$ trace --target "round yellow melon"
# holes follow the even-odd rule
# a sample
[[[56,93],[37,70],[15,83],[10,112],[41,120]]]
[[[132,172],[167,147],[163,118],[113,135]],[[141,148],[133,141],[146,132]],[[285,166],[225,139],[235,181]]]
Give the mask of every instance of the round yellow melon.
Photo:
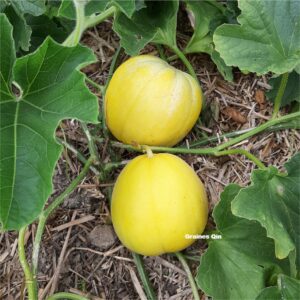
[[[168,154],[155,154],[151,157],[146,155],[142,155],[135,158],[123,169],[116,182],[112,195],[111,212],[113,225],[117,235],[121,241],[126,247],[135,252],[144,255],[158,255],[182,250],[192,244],[195,240],[188,238],[192,235],[202,234],[206,225],[208,214],[208,205],[206,193],[203,185],[198,176],[188,164],[181,159],[174,155]]]
[[[108,86],[105,99],[105,109],[107,126],[116,138],[126,144],[134,144],[160,146],[172,146],[182,140],[193,127],[199,116],[202,104],[202,94],[200,86],[192,76],[171,66],[160,58],[149,55],[141,55],[132,58],[123,63],[115,72]]]

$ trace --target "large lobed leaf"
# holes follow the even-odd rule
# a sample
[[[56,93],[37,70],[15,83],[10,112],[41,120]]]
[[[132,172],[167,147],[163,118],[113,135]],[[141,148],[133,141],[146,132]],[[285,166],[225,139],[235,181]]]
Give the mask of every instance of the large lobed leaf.
[[[296,250],[296,265],[298,270],[300,270],[300,153],[297,153],[285,166],[289,174],[278,173],[280,172],[272,166],[264,170],[254,170],[251,177],[252,181],[252,185],[241,190],[232,203],[232,212],[237,216],[252,220],[256,220],[266,229],[268,237],[274,239],[276,256],[280,259],[287,257],[291,251]]]
[[[213,299],[225,299],[229,300],[244,299],[254,299],[266,285],[268,278],[273,274],[284,272],[289,272],[289,265],[288,260],[277,260],[274,254],[274,241],[266,236],[266,231],[256,222],[234,216],[231,211],[231,204],[233,199],[237,196],[241,189],[238,185],[232,184],[227,186],[221,195],[221,199],[214,210],[213,215],[217,228],[218,232],[222,235],[222,239],[210,241],[206,253],[202,256],[196,279],[198,285],[205,293],[213,297]]]
[[[232,25],[226,24],[221,26],[215,31],[213,39],[217,50],[228,66],[236,66],[243,70],[264,74],[270,71],[279,74],[292,71],[299,63],[300,57],[300,1],[296,0],[266,1],[262,0],[239,0],[239,7],[242,11],[238,19],[240,25]]]
[[[77,69],[86,64],[94,61],[94,56],[90,50],[81,46],[66,48],[54,42],[51,38],[47,38],[37,51],[31,54],[15,60],[15,52],[12,37],[12,28],[5,15],[0,14],[0,32],[1,36],[0,51],[1,92],[0,98],[0,217],[1,229],[8,230],[17,229],[32,222],[39,214],[52,191],[52,185],[51,181],[55,165],[61,152],[61,147],[55,142],[54,133],[60,121],[67,118],[74,118],[89,122],[97,122],[98,110],[97,99],[84,84],[84,76]],[[18,97],[12,91],[11,83],[13,79],[22,91]]]

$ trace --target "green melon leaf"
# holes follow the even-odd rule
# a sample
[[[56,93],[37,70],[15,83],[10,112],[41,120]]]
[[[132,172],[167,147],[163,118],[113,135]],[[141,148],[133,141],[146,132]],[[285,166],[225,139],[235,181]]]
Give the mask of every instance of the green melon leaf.
[[[225,23],[236,24],[237,24],[237,18],[240,14],[241,12],[238,6],[238,0],[230,0],[232,1],[227,1],[226,6],[226,8],[225,15],[227,19],[227,22]]]
[[[67,38],[68,34],[66,30],[61,26],[59,27],[56,22],[55,22],[51,19],[45,15],[41,16],[35,17],[28,15],[27,17],[26,15],[26,20],[27,24],[31,27],[32,31],[30,43],[31,43],[30,49],[29,49],[31,52],[37,49],[43,42],[47,37],[48,36],[52,37],[56,42],[61,43]]]
[[[218,52],[215,51],[213,41],[213,34],[217,26],[218,26],[226,21],[225,13],[225,9],[222,5],[215,1],[207,0],[199,2],[193,1],[186,1],[187,3],[186,7],[192,27],[194,28],[194,32],[185,49],[184,50],[185,53],[206,53],[210,55],[212,60],[216,65],[219,71],[225,79],[229,81],[233,81],[232,68],[226,65],[224,61],[220,56]]]
[[[300,291],[300,281],[292,278],[288,276],[282,274],[278,276],[277,285],[277,287],[275,286],[265,288],[258,296],[255,300],[292,300],[299,299]]]
[[[220,26],[215,32],[213,38],[216,48],[227,65],[232,66],[236,66],[243,70],[264,74],[271,71],[277,74],[281,74],[292,71],[299,63],[300,57],[300,1],[294,0],[275,1],[253,0],[249,1],[245,0],[239,0],[239,7],[242,11],[238,19],[239,25],[233,25],[225,24]]]
[[[141,49],[142,49],[150,42],[166,45],[172,47],[176,46],[176,30],[177,22],[178,0],[172,1],[160,1],[146,2],[147,7],[145,7],[135,12],[131,18],[128,18],[124,13],[117,13],[114,22],[113,29],[119,36],[121,40],[121,45],[129,55],[137,55]]]
[[[203,52],[211,54],[214,48],[213,42],[212,35],[216,27],[220,25],[225,22],[224,7],[220,4],[215,1],[206,0],[206,1],[197,2],[195,1],[186,1],[186,9],[188,13],[194,32],[185,49],[185,53],[192,53]]]
[[[94,14],[97,14],[102,12],[109,7],[114,5],[123,12],[126,16],[130,18],[136,9],[143,6],[143,1],[140,0],[138,8],[135,0],[100,0],[102,1],[96,0],[89,0],[85,7],[85,15],[90,16]],[[64,17],[71,20],[76,20],[76,15],[75,8],[72,0],[63,0],[61,5],[59,9],[59,16]]]
[[[234,216],[231,212],[231,203],[241,190],[240,186],[233,184],[229,184],[221,195],[221,199],[213,211],[213,215],[217,228],[219,234],[222,235],[222,239],[210,240],[206,253],[202,256],[196,279],[198,286],[208,295],[213,297],[213,299],[225,299],[229,300],[244,299],[254,299],[260,292],[264,288],[267,281],[273,274],[289,272],[289,263],[287,259],[283,260],[276,259],[274,252],[274,241],[266,236],[266,231],[259,223]]]
[[[224,61],[218,52],[214,50],[211,54],[211,58],[216,65],[219,71],[225,80],[232,82],[234,78],[233,77],[232,68],[226,65]]]
[[[85,8],[85,16],[89,16],[93,14],[100,13],[105,10],[109,2],[109,0],[100,0],[102,1],[94,0],[89,0],[86,5]],[[62,0],[62,2],[58,12],[58,16],[66,18],[72,20],[76,20],[76,13],[75,8],[73,2],[73,0]]]
[[[30,14],[34,16],[37,16],[41,15],[45,12],[46,8],[45,4],[45,0],[8,0],[14,8],[18,11],[23,14]]]
[[[295,101],[300,102],[300,90],[299,85],[300,79],[300,75],[294,71],[294,72],[290,73],[288,79],[288,80],[281,103],[281,107],[283,107],[290,104],[291,102]],[[278,76],[280,77],[275,77],[270,79],[268,83],[272,86],[272,89],[266,93],[267,98],[273,103],[275,99],[278,92],[282,76]]]
[[[1,61],[0,68],[0,100],[8,98],[12,97],[11,94],[10,87],[12,80],[12,70],[16,57],[15,52],[15,48],[13,42],[12,31],[13,33],[13,28],[9,22],[7,17],[4,14],[0,13],[0,32],[1,36],[0,51],[0,63]]]
[[[15,47],[17,52],[20,50],[24,51],[28,51],[30,46],[30,42],[32,30],[30,26],[26,23],[26,16],[39,16],[46,12],[45,0],[21,0],[23,1],[15,0],[8,0],[6,1],[0,1],[2,3],[0,6],[0,12],[5,13],[8,18],[9,22],[13,25],[13,36],[15,43]]]
[[[138,7],[136,7],[136,0],[111,0],[111,1],[110,5],[114,5],[120,9],[126,16],[130,18],[137,9],[138,11],[138,8],[144,7],[143,1],[139,1],[138,5],[140,6]]]
[[[249,187],[242,189],[235,198],[232,204],[232,212],[237,216],[252,220],[256,220],[266,229],[268,237],[274,239],[276,256],[280,259],[287,257],[291,251],[296,250],[296,261],[297,269],[300,270],[300,178],[300,152],[284,165],[289,174],[284,175],[272,166],[264,170],[254,170],[251,177],[253,183]]]
[[[0,70],[1,74],[0,89],[0,196],[0,218],[1,228],[5,230],[14,230],[30,223],[37,218],[52,191],[52,177],[55,165],[63,148],[56,143],[54,135],[59,122],[64,119],[73,118],[88,122],[97,123],[98,109],[97,98],[89,91],[84,82],[84,75],[77,70],[81,67],[95,61],[93,53],[87,48],[80,46],[69,48],[61,46],[49,38],[33,53],[15,60],[15,53],[12,36],[12,28],[5,15],[0,14],[0,32],[1,36],[0,59]],[[20,89],[18,96],[12,91],[12,80]]]
[[[2,1],[0,1],[0,13],[2,13],[8,5],[8,1],[7,3],[6,0]]]
[[[32,31],[31,28],[26,22],[24,15],[13,8],[13,6],[7,6],[4,12],[13,26],[13,36],[15,43],[15,47],[17,51],[21,49],[24,51],[28,51],[30,46],[30,40]]]

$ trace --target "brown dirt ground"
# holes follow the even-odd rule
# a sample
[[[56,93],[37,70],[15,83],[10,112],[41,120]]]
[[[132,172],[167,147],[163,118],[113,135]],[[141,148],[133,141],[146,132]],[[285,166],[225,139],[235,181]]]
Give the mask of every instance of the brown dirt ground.
[[[116,168],[103,183],[91,171],[75,191],[48,221],[42,244],[38,277],[40,288],[40,299],[55,291],[69,291],[88,296],[92,299],[138,299],[142,297],[137,291],[140,284],[136,279],[138,275],[130,252],[116,240],[109,248],[103,250],[92,244],[89,238],[90,233],[97,225],[110,224],[109,197],[115,180],[122,168]],[[198,124],[182,143],[189,144],[200,138],[202,132],[213,135],[257,126],[270,118],[272,108],[268,102],[256,96],[259,92],[262,96],[269,87],[267,77],[258,77],[254,75],[244,75],[236,70],[234,83],[225,82],[207,55],[192,55],[188,58],[193,64],[200,81],[209,107],[213,107],[215,121],[211,118],[209,124],[203,125]],[[207,156],[184,155],[180,156],[191,165],[205,184],[212,210],[225,186],[230,183],[237,183],[243,186],[249,184],[250,174],[254,167],[253,163],[241,156],[215,158]],[[171,255],[164,255],[160,257],[145,257],[146,268],[159,299],[192,299],[191,292],[186,275],[177,260]],[[240,146],[256,155],[267,165],[281,166],[300,149],[300,134],[294,130],[272,133],[264,133],[243,142]],[[24,280],[17,253],[17,234],[13,232],[0,233],[0,299],[24,299]],[[106,80],[112,57],[118,46],[118,39],[111,29],[111,22],[107,21],[96,28],[89,30],[83,38],[83,42],[93,49],[99,59],[98,63],[90,66],[84,70],[93,81],[103,85]],[[82,165],[71,151],[64,150],[55,172],[53,197],[61,193],[72,179],[79,173]],[[88,152],[87,141],[77,121],[64,121],[58,131],[58,136],[65,136],[67,141],[87,156]],[[98,145],[99,154],[104,162],[117,161],[125,162],[136,155],[118,148],[112,153],[105,143]],[[185,251],[191,256],[199,256],[207,248],[204,242],[197,242]],[[32,224],[26,236],[28,253],[31,252],[32,237],[36,229],[36,224]],[[244,124],[236,122],[231,118],[233,111],[239,118],[246,119]],[[143,52],[157,54],[155,47],[149,46]],[[198,262],[190,260],[190,264],[195,274]],[[185,69],[177,59],[172,64],[179,68]],[[184,44],[184,35],[179,35],[179,44]],[[213,222],[210,218],[208,227],[213,228]],[[121,60],[126,60],[126,56],[122,53]],[[98,94],[100,103],[102,97]],[[207,298],[202,294],[202,300]],[[64,224],[67,226],[57,227]]]

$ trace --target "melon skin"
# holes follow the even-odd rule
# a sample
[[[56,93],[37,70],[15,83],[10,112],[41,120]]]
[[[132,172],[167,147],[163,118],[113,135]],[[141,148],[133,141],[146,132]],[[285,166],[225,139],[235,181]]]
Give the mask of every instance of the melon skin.
[[[120,141],[127,144],[135,144],[157,146],[172,146],[176,144],[185,137],[192,128],[199,117],[202,105],[203,95],[200,87],[196,80],[190,75],[171,66],[164,61],[157,57],[149,55],[141,55],[132,58],[123,63],[115,72],[108,86],[105,98],[105,106],[106,122],[109,129],[114,136]]]
[[[154,154],[151,158],[146,155],[138,156],[129,163],[121,172],[115,184],[112,196],[111,208],[112,220],[115,231],[117,235],[123,244],[132,251],[143,255],[147,255],[151,256],[174,252],[182,250],[191,245],[196,240],[186,238],[186,235],[200,235],[204,230],[207,222],[208,214],[208,202],[204,186],[198,176],[188,164],[176,156],[171,154]]]

